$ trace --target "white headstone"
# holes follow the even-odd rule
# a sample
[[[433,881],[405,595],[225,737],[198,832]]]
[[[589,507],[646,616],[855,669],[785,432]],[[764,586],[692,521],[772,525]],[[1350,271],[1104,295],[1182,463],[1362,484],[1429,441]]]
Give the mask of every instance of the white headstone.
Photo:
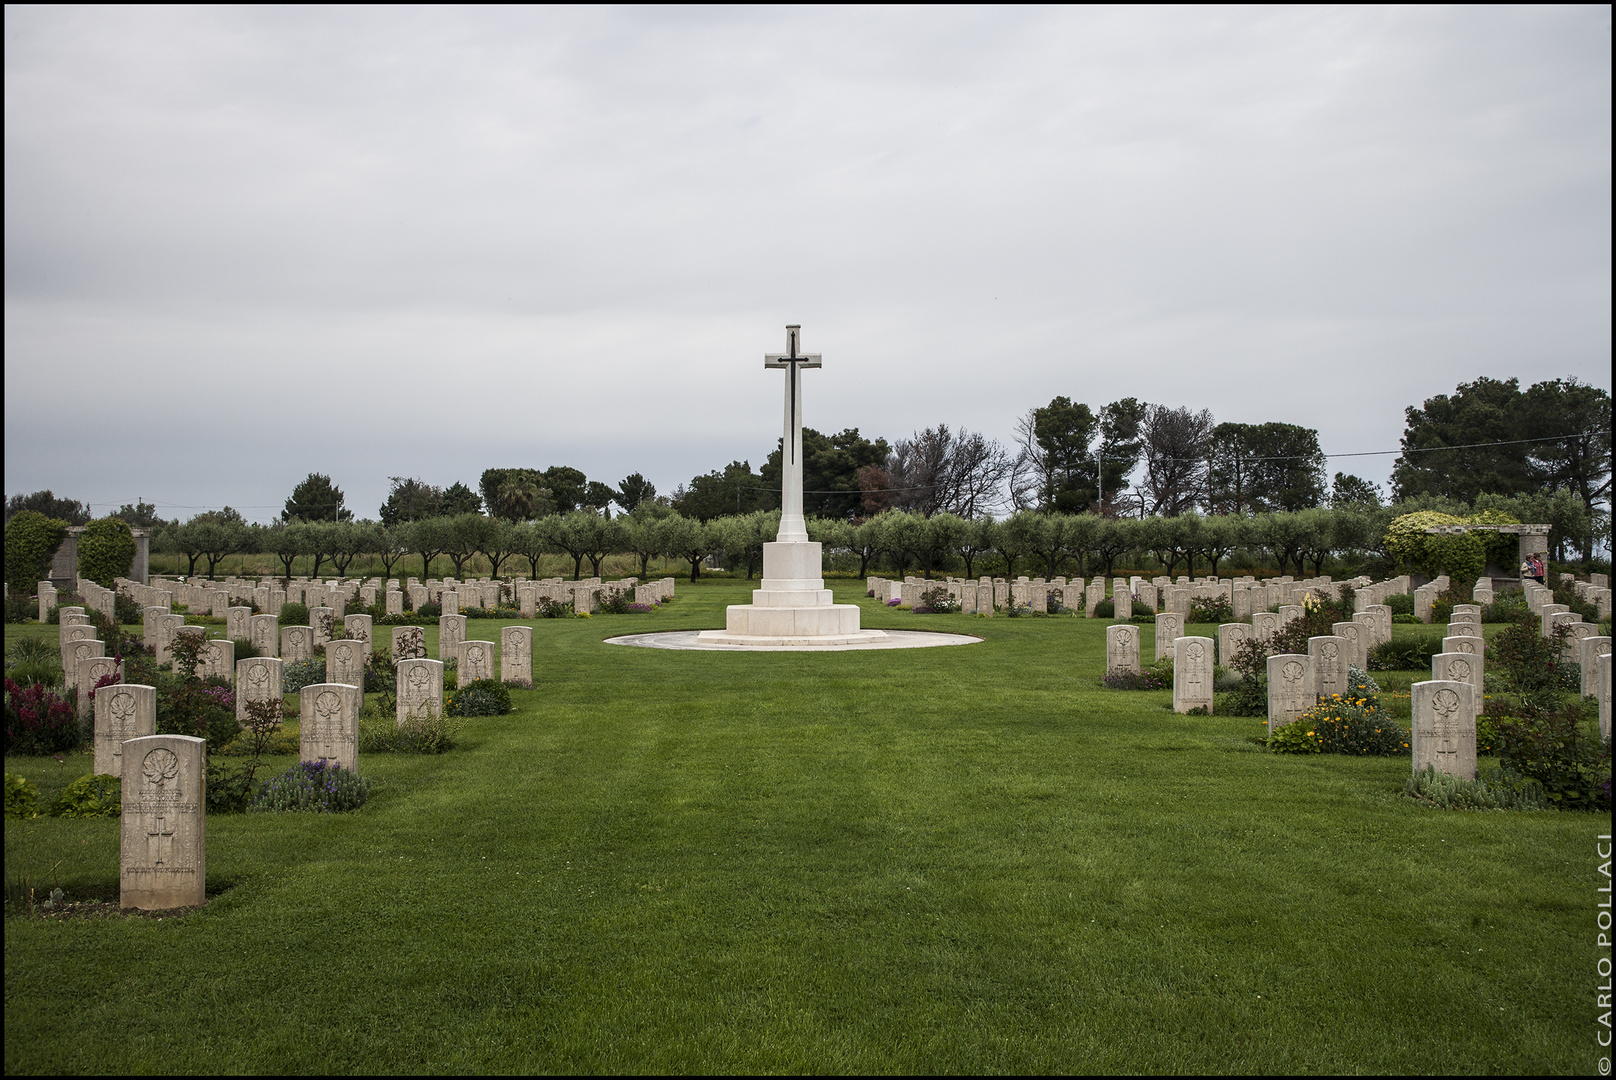
[[[1206,637],[1179,637],[1174,642],[1174,712],[1184,713],[1194,708],[1204,708],[1210,715],[1213,708],[1213,667],[1214,641]]]
[[[401,660],[397,665],[397,721],[400,726],[410,717],[441,716],[443,711],[443,689],[444,665],[440,661],[422,658]]]
[[[1415,683],[1411,687],[1412,719],[1411,747],[1414,773],[1431,765],[1438,772],[1474,780],[1476,773],[1476,728],[1473,686],[1468,681],[1435,680]]]
[[[108,685],[95,695],[94,714],[94,770],[96,774],[122,776],[122,745],[126,740],[155,734],[156,716],[156,691],[154,687],[135,684]]]
[[[329,762],[357,772],[358,719],[362,702],[362,692],[355,686],[332,683],[319,683],[302,688],[300,696],[300,760]]]
[[[120,903],[123,908],[164,910],[205,904],[205,872],[204,739],[173,735],[152,735],[124,741],[122,757],[122,810],[120,856]]]

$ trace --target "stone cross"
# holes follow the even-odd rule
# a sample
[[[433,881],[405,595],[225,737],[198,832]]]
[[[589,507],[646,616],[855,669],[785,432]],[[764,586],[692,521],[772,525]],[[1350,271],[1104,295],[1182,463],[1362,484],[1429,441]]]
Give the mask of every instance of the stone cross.
[[[785,391],[782,478],[782,518],[776,538],[776,542],[809,542],[803,514],[803,468],[802,457],[801,372],[805,369],[822,367],[822,354],[805,354],[800,351],[800,325],[787,325],[787,352],[765,355],[765,368],[778,368],[787,370]]]

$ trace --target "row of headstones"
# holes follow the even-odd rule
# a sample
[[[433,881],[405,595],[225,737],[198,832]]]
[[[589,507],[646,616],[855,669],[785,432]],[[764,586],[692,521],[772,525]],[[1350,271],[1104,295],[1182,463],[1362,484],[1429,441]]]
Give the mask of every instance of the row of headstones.
[[[1525,588],[1528,609],[1539,617],[1541,635],[1552,638],[1559,626],[1566,626],[1567,636],[1563,660],[1570,661],[1580,656],[1581,642],[1599,634],[1597,625],[1583,621],[1581,615],[1571,611],[1568,605],[1553,602],[1553,591],[1535,582],[1527,582]],[[1609,590],[1604,590],[1599,611],[1599,618],[1609,618]]]
[[[1195,599],[1220,598],[1230,602],[1235,619],[1246,619],[1269,608],[1301,602],[1309,593],[1336,600],[1344,583],[1360,589],[1355,606],[1358,611],[1380,605],[1389,593],[1408,590],[1406,577],[1376,584],[1365,578],[1337,584],[1327,577],[1297,580],[1283,577],[1263,584],[1249,578],[1208,580],[1195,583],[1182,576],[1177,585],[1162,576],[1148,583],[1139,578],[1113,578],[1110,595],[1113,600],[1128,600],[1128,609],[1119,617],[1128,618],[1133,602],[1188,618]],[[898,581],[871,575],[866,581],[866,593],[885,604],[897,600],[900,607],[918,607],[922,593],[940,587],[961,604],[963,613],[989,615],[1012,604],[1038,611],[1046,610],[1052,593],[1064,607],[1075,608],[1079,602],[1088,617],[1096,617],[1098,605],[1107,598],[1105,578],[1096,578],[1085,586],[1082,578],[1027,579],[981,578],[974,582],[960,579],[928,580],[911,577]]]

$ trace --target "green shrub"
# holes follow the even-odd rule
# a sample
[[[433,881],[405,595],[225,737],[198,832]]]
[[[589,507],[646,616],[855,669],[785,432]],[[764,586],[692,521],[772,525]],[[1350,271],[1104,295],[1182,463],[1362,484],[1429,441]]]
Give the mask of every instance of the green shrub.
[[[426,754],[445,753],[454,747],[463,722],[454,717],[428,715],[422,716],[408,716],[403,724],[397,724],[395,703],[389,698],[367,706],[361,715],[359,726],[359,749],[364,752],[392,752]]]
[[[370,783],[368,779],[338,765],[319,761],[306,761],[293,766],[285,773],[264,782],[247,807],[249,813],[296,812],[313,812],[328,813],[352,811],[362,806],[368,798]]]
[[[1541,785],[1549,804],[1557,808],[1609,812],[1611,788],[1611,744],[1590,731],[1583,714],[1584,704],[1576,700],[1557,711],[1526,718],[1508,718],[1497,721],[1495,749],[1501,765],[1501,775],[1513,779],[1532,780]]]
[[[32,622],[37,614],[37,597],[26,591],[7,592],[5,596],[5,623],[10,624]]]
[[[914,614],[955,614],[960,612],[962,608],[961,601],[950,595],[946,587],[935,587],[923,591],[920,596],[920,603],[913,608]]]
[[[282,605],[278,618],[278,626],[297,626],[308,625],[309,613],[308,607],[302,603],[290,602]]]
[[[94,581],[105,588],[112,588],[114,579],[128,574],[136,552],[136,544],[130,525],[119,518],[107,517],[90,522],[78,539],[77,554],[79,575]]]
[[[1394,614],[1391,621],[1395,624],[1404,625],[1424,625],[1424,621],[1412,614]]]
[[[1515,621],[1521,614],[1529,611],[1523,592],[1511,591],[1498,596],[1493,602],[1482,606],[1481,621],[1485,623],[1505,623]]]
[[[121,625],[142,625],[144,613],[139,604],[131,597],[120,592],[114,596],[114,621]]]
[[[1404,795],[1438,809],[1451,810],[1503,810],[1508,809],[1531,810],[1546,809],[1548,804],[1541,786],[1534,781],[1525,781],[1518,784],[1504,780],[1490,781],[1484,778],[1468,779],[1437,772],[1429,765],[1405,781]]]
[[[234,657],[237,661],[254,658],[260,655],[256,646],[250,639],[242,638],[233,639]]]
[[[51,816],[72,818],[115,817],[121,815],[121,778],[108,774],[86,774],[67,785],[52,805]]]
[[[1115,605],[1112,599],[1105,599],[1098,602],[1095,607],[1095,617],[1100,618],[1114,618],[1115,614]]]
[[[10,591],[26,596],[34,595],[38,584],[47,572],[50,559],[67,535],[68,523],[31,510],[22,510],[4,524],[5,578]]]
[[[1324,699],[1300,715],[1294,723],[1304,725],[1318,745],[1319,752],[1364,756],[1397,756],[1409,753],[1408,733],[1388,717],[1369,699],[1336,694]]]
[[[283,695],[289,697],[297,694],[306,686],[322,683],[326,681],[326,664],[324,658],[313,658],[306,660],[283,664]]]
[[[1441,638],[1428,636],[1416,637],[1379,643],[1369,650],[1368,665],[1370,671],[1429,671],[1432,657],[1441,652]]]
[[[1414,597],[1410,594],[1403,593],[1388,595],[1384,601],[1385,606],[1389,608],[1394,616],[1403,614],[1410,615],[1414,614]]]
[[[1322,753],[1322,741],[1313,729],[1300,719],[1277,728],[1269,737],[1267,741],[1268,748],[1275,753]]]
[[[1232,605],[1221,597],[1194,599],[1191,604],[1190,613],[1187,621],[1191,623],[1205,623],[1220,624],[1234,621]]]
[[[573,604],[546,596],[537,597],[536,608],[537,616],[543,618],[561,618],[570,617],[574,612]]]
[[[459,717],[492,716],[508,714],[512,709],[509,689],[495,679],[480,679],[472,682],[452,694],[446,704],[447,715]]]
[[[36,786],[24,776],[6,773],[4,777],[5,789],[5,816],[9,819],[26,819],[38,816],[38,794]]]
[[[421,605],[416,613],[423,618],[434,619],[441,617],[442,611],[441,602],[430,601]]]

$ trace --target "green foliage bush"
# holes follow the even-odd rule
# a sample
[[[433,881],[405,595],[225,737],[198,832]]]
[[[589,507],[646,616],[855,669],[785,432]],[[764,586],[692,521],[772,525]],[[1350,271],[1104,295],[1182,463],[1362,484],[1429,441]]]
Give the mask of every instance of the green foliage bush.
[[[77,540],[78,573],[105,588],[111,588],[116,577],[128,576],[136,551],[136,543],[128,523],[118,518],[108,517],[90,522]]]
[[[20,775],[6,773],[4,777],[5,791],[5,816],[9,819],[25,819],[38,816],[38,792],[33,782]]]
[[[20,686],[38,685],[56,686],[64,682],[59,650],[51,648],[49,642],[41,638],[24,638],[16,642],[5,662],[5,676]]]
[[[1429,671],[1432,657],[1441,651],[1441,638],[1429,636],[1418,636],[1379,643],[1370,649],[1368,657],[1368,667],[1370,671]]]
[[[264,781],[246,809],[251,813],[298,812],[336,813],[356,810],[367,801],[370,787],[369,780],[341,766],[320,761],[307,761],[293,766],[285,773]]]
[[[512,709],[509,689],[497,680],[480,678],[451,694],[446,705],[447,715],[458,717],[494,716],[509,714]]]
[[[143,612],[139,604],[131,597],[120,592],[114,595],[114,620],[121,625],[143,625]]]
[[[573,604],[546,596],[537,597],[536,608],[537,616],[541,618],[564,618],[569,617],[574,613]]]
[[[1191,623],[1201,623],[1222,624],[1234,621],[1232,605],[1221,597],[1193,599],[1190,609],[1190,614],[1187,621]]]
[[[121,815],[121,778],[108,774],[85,774],[66,786],[51,807],[51,816],[72,818],[115,817]]]
[[[1364,756],[1396,756],[1409,753],[1409,734],[1383,713],[1373,699],[1350,697],[1338,694],[1322,700],[1300,715],[1294,723],[1305,725],[1309,733],[1318,743],[1320,752]]]
[[[27,596],[34,595],[38,584],[48,571],[49,560],[66,537],[68,523],[31,510],[23,510],[12,517],[4,526],[5,564],[6,583],[11,593]]]
[[[234,657],[237,661],[254,658],[260,655],[256,645],[248,638],[237,638],[232,641],[234,649]]]
[[[1496,750],[1504,776],[1534,781],[1541,785],[1549,804],[1560,809],[1594,810],[1609,813],[1611,805],[1611,743],[1592,733],[1583,713],[1583,702],[1573,702],[1558,710],[1531,717],[1505,719],[1497,722]]]
[[[442,616],[442,607],[440,602],[430,601],[421,605],[417,612],[419,616],[429,619],[436,619]]]
[[[1414,597],[1410,594],[1402,593],[1388,595],[1385,599],[1385,606],[1389,608],[1394,615],[1414,615]]]
[[[1429,765],[1405,781],[1404,795],[1438,809],[1451,810],[1546,810],[1548,803],[1541,786],[1534,781],[1512,783],[1507,780],[1469,779],[1437,772]]]
[[[1521,614],[1529,611],[1523,593],[1516,591],[1510,591],[1497,596],[1494,601],[1482,607],[1481,619],[1482,623],[1503,623],[1515,621]]]
[[[7,624],[32,622],[37,614],[37,596],[31,596],[26,592],[18,591],[5,594],[5,613],[4,620]]]
[[[299,693],[304,687],[326,682],[326,663],[324,659],[316,657],[308,660],[291,662],[283,665],[283,695],[290,697]]]
[[[278,626],[299,626],[308,625],[309,611],[307,606],[298,602],[290,602],[282,604],[278,619]]]
[[[403,724],[398,724],[396,718],[396,703],[389,697],[383,697],[367,706],[361,714],[359,728],[359,750],[366,752],[391,752],[425,754],[444,753],[454,748],[464,722],[455,717],[428,715],[407,717]]]
[[[916,614],[955,614],[961,611],[961,602],[950,594],[946,587],[936,587],[922,591],[919,603],[912,611]]]
[[[1300,719],[1277,728],[1269,737],[1267,743],[1269,749],[1275,753],[1322,753],[1322,741],[1317,737],[1316,732]]]

